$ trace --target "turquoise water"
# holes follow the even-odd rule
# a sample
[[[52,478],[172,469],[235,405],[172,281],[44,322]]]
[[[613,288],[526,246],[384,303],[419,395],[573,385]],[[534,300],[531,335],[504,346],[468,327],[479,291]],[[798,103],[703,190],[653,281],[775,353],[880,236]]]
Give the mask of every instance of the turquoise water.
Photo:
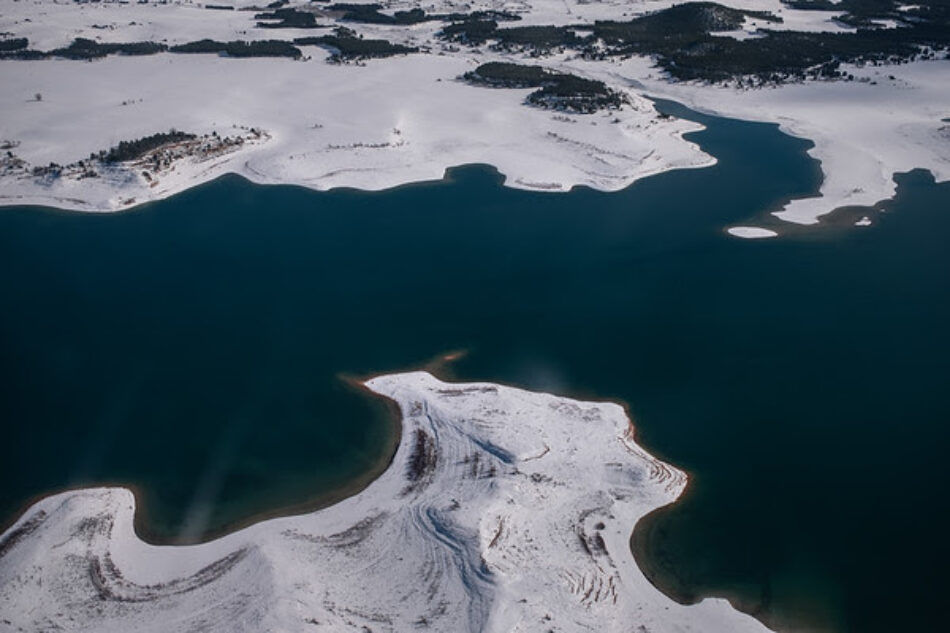
[[[258,515],[320,499],[386,462],[392,428],[380,404],[349,388],[338,375],[386,372],[413,366],[448,350],[470,350],[452,370],[460,378],[495,380],[574,395],[626,400],[645,446],[693,474],[688,497],[638,531],[657,584],[684,599],[701,594],[731,595],[769,621],[840,631],[932,630],[946,584],[941,577],[950,518],[940,492],[948,482],[944,462],[950,407],[943,393],[950,373],[950,189],[917,172],[903,177],[897,202],[877,226],[792,240],[753,242],[725,238],[721,228],[816,188],[820,176],[804,142],[786,137],[773,126],[705,117],[665,103],[669,110],[709,125],[692,138],[720,160],[713,168],[662,174],[610,195],[581,188],[565,195],[505,190],[494,170],[479,165],[455,169],[447,180],[374,193],[257,186],[232,176],[124,214],[96,216],[33,207],[0,210],[0,415],[4,436],[0,518],[11,521],[31,496],[68,486],[115,482],[136,485],[145,511],[143,525],[152,539],[193,541]]]

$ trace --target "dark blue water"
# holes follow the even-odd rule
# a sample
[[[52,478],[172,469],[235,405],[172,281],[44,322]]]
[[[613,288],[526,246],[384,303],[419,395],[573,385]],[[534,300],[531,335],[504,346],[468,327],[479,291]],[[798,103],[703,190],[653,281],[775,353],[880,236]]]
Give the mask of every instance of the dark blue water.
[[[898,199],[876,227],[780,241],[750,242],[723,237],[723,226],[758,214],[785,198],[813,191],[820,177],[804,142],[784,136],[773,126],[699,116],[668,104],[664,107],[709,125],[693,138],[720,159],[713,168],[662,174],[610,195],[580,188],[566,195],[506,190],[490,167],[457,168],[447,180],[374,193],[257,186],[232,176],[130,212],[100,217],[33,207],[0,210],[0,416],[3,432],[0,517],[8,523],[32,496],[63,487],[115,481],[136,486],[142,506],[138,526],[153,540],[192,540],[218,533],[260,514],[318,503],[361,483],[387,463],[394,429],[382,405],[347,386],[339,377],[404,369],[451,349],[471,352],[451,370],[460,378],[495,380],[574,395],[621,399],[629,403],[645,445],[694,475],[685,500],[642,523],[633,539],[638,558],[660,587],[684,600],[707,594],[727,595],[773,624],[843,631],[932,630],[947,586],[941,575],[947,556],[946,451],[950,406],[944,394],[950,373],[950,189],[917,172],[902,178]]]

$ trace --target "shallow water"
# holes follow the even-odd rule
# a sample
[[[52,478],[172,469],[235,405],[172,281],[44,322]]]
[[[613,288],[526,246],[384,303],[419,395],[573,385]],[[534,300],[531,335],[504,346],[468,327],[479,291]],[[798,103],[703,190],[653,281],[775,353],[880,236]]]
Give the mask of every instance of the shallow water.
[[[709,593],[741,597],[744,607],[783,625],[852,632],[933,627],[945,585],[939,575],[950,518],[940,492],[949,479],[942,464],[950,409],[943,394],[950,372],[950,189],[916,173],[902,178],[899,198],[878,226],[791,240],[751,242],[724,237],[722,228],[815,188],[820,177],[803,141],[786,137],[773,126],[706,117],[666,103],[668,110],[709,125],[692,138],[720,160],[713,168],[661,174],[612,195],[580,188],[566,195],[506,190],[490,167],[455,169],[447,180],[374,193],[257,186],[232,176],[120,215],[87,215],[35,208],[0,209],[0,412],[4,434],[0,520],[11,521],[30,496],[66,486],[118,481],[138,487],[150,537],[168,540],[201,538],[259,514],[306,503],[345,487],[387,461],[393,427],[379,404],[347,387],[338,375],[396,371],[449,350],[470,350],[451,370],[460,378],[494,380],[573,395],[629,402],[644,445],[693,474],[688,498],[637,529],[657,584],[683,597]]]

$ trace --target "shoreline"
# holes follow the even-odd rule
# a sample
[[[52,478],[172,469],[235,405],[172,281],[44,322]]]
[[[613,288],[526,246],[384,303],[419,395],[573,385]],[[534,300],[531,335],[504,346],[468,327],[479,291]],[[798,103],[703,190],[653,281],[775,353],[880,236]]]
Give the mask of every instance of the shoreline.
[[[386,410],[378,412],[389,422],[383,457],[364,473],[343,485],[320,493],[302,502],[250,514],[245,517],[202,532],[195,538],[184,538],[166,535],[163,530],[155,529],[149,525],[150,517],[147,505],[143,499],[141,486],[120,481],[106,480],[86,485],[70,486],[48,490],[31,497],[12,514],[9,521],[0,521],[0,538],[12,530],[33,507],[47,499],[72,493],[103,488],[114,488],[128,490],[135,500],[134,527],[135,535],[145,543],[156,546],[184,546],[204,544],[227,537],[269,520],[308,514],[337,505],[342,501],[360,494],[390,468],[400,445],[401,437],[401,414],[396,402],[369,389],[365,384],[375,376],[364,379],[340,375],[340,380],[346,387],[369,399]]]
[[[894,193],[870,206],[847,204],[835,207],[815,218],[815,223],[802,223],[780,219],[779,215],[788,205],[796,202],[821,199],[820,183],[811,196],[784,196],[759,213],[748,218],[740,223],[722,226],[722,233],[730,238],[748,241],[768,241],[775,238],[813,238],[828,237],[843,230],[874,226],[880,215],[887,213],[897,194],[896,178],[917,171],[925,172],[938,184],[945,182],[936,178],[931,170],[924,168],[914,168],[904,172],[894,172]],[[127,207],[109,210],[90,209],[60,204],[59,198],[39,199],[30,202],[5,200],[0,194],[0,213],[9,208],[22,208],[71,214],[94,215],[112,215],[139,212],[154,204],[158,204],[225,178],[238,177],[257,186],[290,187],[317,193],[329,193],[341,191],[356,191],[369,194],[382,194],[412,187],[452,183],[456,170],[484,167],[498,174],[499,186],[525,191],[555,195],[569,193],[582,187],[602,193],[617,193],[644,180],[673,170],[664,170],[639,176],[620,189],[606,190],[586,185],[575,185],[566,190],[539,189],[512,184],[507,176],[490,163],[475,162],[448,166],[441,177],[408,181],[376,189],[367,189],[345,185],[322,189],[294,182],[274,182],[254,179],[242,171],[225,171],[206,180],[198,181],[154,199],[143,200]],[[700,169],[715,165],[717,161],[714,155],[708,164],[676,169]],[[809,149],[804,154],[818,163],[820,172],[820,161],[812,156]],[[684,136],[703,132],[700,130],[685,132]],[[734,118],[714,113],[716,118]]]
[[[950,127],[940,118],[950,97],[950,60],[938,59],[893,66],[846,66],[858,82],[808,82],[750,89],[673,82],[655,78],[640,82],[645,91],[680,102],[697,112],[777,125],[782,133],[813,143],[807,154],[816,161],[823,179],[815,195],[791,200],[781,208],[764,210],[754,228],[793,233],[826,223],[861,227],[892,203],[897,187],[895,177],[918,169],[930,172],[938,184],[950,180],[950,156],[945,149]],[[646,73],[641,60],[632,60],[620,75],[640,75]],[[842,222],[841,215],[852,221]]]
[[[318,60],[298,63],[263,59],[235,60],[203,57],[185,60],[159,55],[140,59],[112,57],[82,66],[82,73],[75,72],[76,62],[58,61],[0,64],[0,79],[21,87],[40,81],[35,90],[45,95],[41,103],[23,103],[11,94],[0,104],[9,114],[0,136],[27,165],[67,164],[117,143],[173,128],[200,135],[228,135],[256,129],[260,136],[210,161],[197,155],[183,157],[145,179],[133,165],[103,171],[98,178],[40,178],[12,173],[2,178],[0,205],[39,204],[90,212],[109,212],[160,199],[233,171],[258,184],[293,184],[320,191],[343,187],[376,192],[405,184],[441,179],[449,166],[489,163],[506,176],[506,186],[533,191],[567,191],[580,184],[606,192],[621,189],[640,178],[673,168],[706,166],[713,160],[681,136],[700,128],[691,122],[661,118],[638,91],[624,91],[631,104],[617,110],[581,114],[524,106],[525,90],[487,90],[458,80],[476,61],[465,57],[429,55],[376,60],[364,66],[334,65]],[[98,94],[120,91],[144,95],[130,107],[102,101]],[[181,77],[207,76],[207,92],[196,94]],[[274,100],[308,103],[275,113]],[[237,63],[244,78],[237,86],[227,80]],[[180,101],[192,104],[186,113],[169,106]],[[246,98],[247,82],[260,97]],[[103,130],[104,117],[112,126]]]
[[[702,592],[694,593],[687,591],[685,582],[669,568],[660,563],[655,553],[650,552],[656,548],[653,542],[657,519],[674,506],[681,503],[695,485],[696,477],[694,473],[687,471],[687,483],[679,496],[668,504],[655,509],[645,515],[638,521],[630,535],[629,544],[631,554],[644,575],[656,589],[680,604],[689,606],[698,603],[708,598],[716,598],[725,600],[736,610],[756,619],[773,631],[784,631],[781,615],[774,613],[772,601],[767,597],[757,599],[744,595],[739,592],[727,590],[707,593]]]
[[[599,186],[594,183],[580,182],[554,186],[532,184],[503,172],[497,164],[486,160],[448,164],[442,170],[442,175],[408,177],[390,182],[349,184],[345,182],[325,187],[313,182],[294,180],[276,180],[259,171],[249,168],[246,164],[238,168],[219,169],[162,191],[160,195],[109,208],[98,206],[85,200],[54,195],[0,194],[0,209],[11,207],[35,207],[67,212],[95,215],[107,215],[135,211],[154,203],[159,203],[224,177],[237,176],[259,186],[296,187],[314,192],[331,192],[347,190],[369,193],[384,193],[412,186],[450,182],[452,172],[461,168],[484,166],[490,168],[500,176],[501,186],[521,191],[554,195],[568,193],[579,188],[586,188],[603,193],[614,193],[627,188],[642,180],[671,171],[685,169],[701,169],[715,165],[718,159],[707,154],[707,159],[684,165],[661,167],[636,173],[619,181],[617,186]],[[701,127],[677,132],[677,137],[684,140],[687,135],[704,131]]]
[[[771,604],[768,600],[763,604],[750,600],[735,592],[727,592],[690,594],[668,586],[660,587],[653,579],[662,574],[661,567],[650,553],[649,548],[655,517],[681,502],[695,485],[697,476],[694,472],[677,465],[672,467],[684,475],[685,484],[675,498],[640,517],[631,528],[628,542],[629,552],[640,571],[655,589],[679,604],[686,606],[696,605],[707,599],[721,599],[729,603],[733,609],[754,618],[773,631],[781,631],[777,617],[771,611]],[[557,397],[603,405],[615,405],[621,407],[629,424],[629,433],[635,445],[654,458],[667,464],[673,464],[674,460],[656,447],[649,447],[642,436],[640,425],[636,424],[630,404],[623,398],[603,397],[582,389],[565,389],[567,390],[538,392]],[[460,382],[456,374],[451,369],[451,362],[467,355],[471,350],[461,350],[437,357],[428,363],[421,365],[419,369],[430,373],[438,379],[448,383]],[[474,379],[474,382],[483,382],[512,389],[530,389],[522,385],[495,380],[484,380]],[[473,382],[472,378],[462,378],[463,383]],[[748,608],[757,603],[759,608]]]
[[[532,191],[567,191],[576,186],[615,192],[645,177],[673,169],[706,167],[715,160],[682,137],[696,126],[656,115],[651,99],[674,99],[698,111],[726,117],[777,124],[784,133],[815,143],[808,155],[818,161],[824,177],[816,195],[790,201],[759,220],[769,226],[728,227],[747,233],[820,224],[819,219],[844,208],[877,206],[895,195],[894,175],[918,168],[930,170],[938,183],[950,179],[950,110],[950,60],[938,59],[893,65],[842,66],[854,81],[809,81],[753,88],[672,80],[647,56],[592,61],[569,50],[532,58],[525,51],[455,46],[437,37],[441,24],[392,25],[358,23],[360,33],[420,49],[420,53],[341,64],[328,63],[330,51],[309,48],[301,60],[257,58],[235,59],[198,55],[185,59],[168,52],[144,57],[111,56],[86,63],[62,59],[0,61],[0,81],[16,88],[0,96],[0,106],[7,116],[0,126],[0,144],[13,155],[2,166],[0,206],[40,205],[86,212],[112,212],[159,200],[232,172],[259,184],[293,184],[320,191],[343,187],[374,191],[443,178],[450,166],[489,163],[506,176],[505,186]],[[0,21],[41,49],[65,45],[63,24],[73,25],[70,35],[105,41],[133,39],[181,42],[207,37],[257,40],[275,36],[273,29],[257,28],[252,11],[204,11],[197,7],[134,5],[71,6],[39,0],[10,8]],[[586,114],[524,105],[530,89],[486,89],[469,85],[459,78],[484,62],[531,63],[601,82],[630,100],[623,108]],[[33,175],[26,169],[54,163],[69,164],[123,142],[172,129],[195,134],[245,137],[249,142],[179,159],[143,177],[143,166],[104,167],[98,177]],[[617,7],[586,4],[553,8],[529,4],[517,12],[522,25],[589,23],[618,13]],[[842,31],[827,12],[792,9],[779,2],[754,3],[788,21],[769,28],[811,31]],[[762,24],[748,19],[738,37],[754,36]],[[629,6],[635,16],[673,3]],[[876,220],[873,212],[850,223],[862,227]],[[20,19],[42,9],[44,21]],[[229,4],[245,9],[254,3],[240,0]],[[116,20],[107,30],[101,22]]]
[[[106,215],[139,211],[224,178],[237,177],[259,186],[295,187],[312,192],[356,191],[371,194],[382,194],[410,187],[451,183],[457,170],[473,167],[484,167],[494,172],[500,186],[526,191],[556,195],[584,188],[608,194],[622,191],[645,179],[679,169],[701,169],[717,165],[718,159],[690,137],[706,130],[704,122],[678,114],[673,117],[689,124],[689,129],[676,130],[676,138],[707,158],[703,161],[675,166],[664,166],[634,174],[611,188],[590,183],[575,183],[566,188],[557,188],[532,186],[504,172],[500,166],[490,161],[477,161],[447,165],[440,176],[417,176],[391,182],[349,184],[344,182],[326,187],[314,182],[276,180],[249,167],[247,160],[240,166],[221,163],[194,179],[178,182],[155,197],[135,201],[129,205],[112,208],[91,207],[88,201],[52,195],[0,194],[0,213],[4,208],[21,207],[91,215]],[[814,162],[819,179],[816,188],[805,195],[790,195],[777,200],[767,208],[739,223],[722,227],[722,232],[732,238],[755,241],[789,237],[802,238],[854,228],[868,227],[877,223],[878,217],[890,207],[897,192],[896,178],[909,172],[922,171],[929,173],[938,184],[945,181],[929,167],[916,167],[894,172],[887,181],[891,190],[882,194],[888,196],[867,205],[850,203],[842,200],[840,204],[813,216],[795,218],[787,212],[790,207],[804,205],[814,208],[825,200],[824,189],[828,180],[822,158],[815,155],[817,144],[815,140],[787,128],[786,123],[763,117],[737,115],[727,109],[710,107],[692,93],[674,90],[671,95],[652,91],[640,94],[662,115],[665,102],[680,111],[691,111],[698,118],[709,117],[775,125],[781,133],[809,144],[802,154]]]
[[[203,532],[195,539],[174,538],[150,527],[148,507],[143,500],[141,486],[122,481],[106,480],[92,484],[55,488],[33,495],[11,514],[9,520],[0,520],[0,538],[23,518],[31,508],[48,498],[70,493],[99,488],[121,488],[131,492],[135,501],[134,527],[136,536],[150,545],[169,545],[178,546],[202,544],[223,538],[268,520],[307,514],[333,506],[348,498],[358,495],[390,468],[397,453],[402,439],[402,413],[397,402],[370,389],[366,383],[387,374],[373,373],[363,377],[339,373],[338,378],[346,388],[379,405],[386,410],[377,412],[388,422],[388,432],[382,458],[370,469],[345,485],[318,494],[302,502],[250,514],[243,518]],[[462,349],[445,352],[418,364],[407,367],[402,372],[425,371],[443,380],[451,363],[465,356],[469,351]],[[445,382],[453,382],[446,377]]]
[[[88,612],[87,631],[110,622],[144,624],[133,612],[148,613],[151,604],[172,601],[182,621],[207,611],[208,591],[219,597],[212,608],[229,608],[236,594],[252,590],[255,596],[241,608],[254,610],[256,626],[289,626],[304,614],[281,606],[297,600],[321,611],[320,622],[334,622],[341,614],[335,605],[320,603],[310,584],[323,576],[350,618],[363,618],[362,595],[392,622],[410,624],[426,606],[446,599],[462,608],[426,617],[435,630],[502,631],[552,612],[563,625],[569,616],[608,625],[636,614],[651,626],[699,624],[712,631],[764,631],[760,623],[716,599],[681,608],[646,581],[629,548],[630,529],[647,510],[676,500],[685,487],[684,473],[649,454],[635,442],[636,425],[616,403],[591,403],[483,382],[443,382],[425,372],[382,375],[366,380],[364,388],[399,404],[402,440],[387,470],[361,492],[334,505],[335,510],[270,519],[201,545],[159,547],[142,542],[135,529],[136,497],[127,489],[93,488],[46,498],[2,535],[0,579],[12,573],[0,595],[11,606],[37,590],[27,576],[51,574],[68,577],[69,569],[61,569],[78,546],[93,567],[68,585],[44,581],[44,605],[54,613],[60,600],[82,604],[86,595],[104,608]],[[422,601],[373,592],[374,583],[415,576],[415,565],[442,560],[436,594]],[[368,563],[382,556],[389,562],[352,573],[355,557]],[[577,425],[589,427],[588,442],[576,444]],[[63,542],[56,553],[41,546],[49,537]],[[594,589],[581,579],[593,571],[597,596],[588,602]],[[142,607],[112,609],[111,600]],[[581,575],[566,584],[564,573]],[[88,595],[91,573],[96,589]],[[91,520],[100,526],[87,534]]]

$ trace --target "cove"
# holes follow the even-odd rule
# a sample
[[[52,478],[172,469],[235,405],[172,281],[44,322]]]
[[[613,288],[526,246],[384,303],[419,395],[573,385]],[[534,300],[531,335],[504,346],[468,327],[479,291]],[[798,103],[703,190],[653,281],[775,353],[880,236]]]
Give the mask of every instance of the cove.
[[[355,489],[385,466],[392,449],[393,419],[383,404],[355,391],[339,377],[402,370],[452,349],[469,351],[451,370],[461,379],[494,380],[558,393],[627,402],[646,447],[692,474],[687,498],[643,522],[632,537],[638,559],[659,587],[682,600],[724,594],[766,621],[790,629],[868,631],[926,627],[937,619],[941,582],[932,560],[940,560],[950,519],[938,495],[947,479],[942,456],[950,410],[943,393],[950,371],[949,189],[916,172],[903,177],[893,209],[875,227],[780,241],[746,242],[725,237],[721,229],[816,188],[821,177],[804,141],[781,134],[775,126],[709,117],[663,102],[663,109],[708,126],[690,137],[720,161],[711,168],[661,174],[610,194],[580,188],[563,195],[505,189],[497,172],[483,165],[452,169],[445,180],[377,192],[256,186],[233,175],[123,214],[89,215],[39,208],[0,209],[0,408],[4,437],[0,518],[8,524],[33,496],[68,486],[120,483],[136,487],[141,505],[139,528],[151,540],[181,542],[205,539],[267,514],[316,506]]]

